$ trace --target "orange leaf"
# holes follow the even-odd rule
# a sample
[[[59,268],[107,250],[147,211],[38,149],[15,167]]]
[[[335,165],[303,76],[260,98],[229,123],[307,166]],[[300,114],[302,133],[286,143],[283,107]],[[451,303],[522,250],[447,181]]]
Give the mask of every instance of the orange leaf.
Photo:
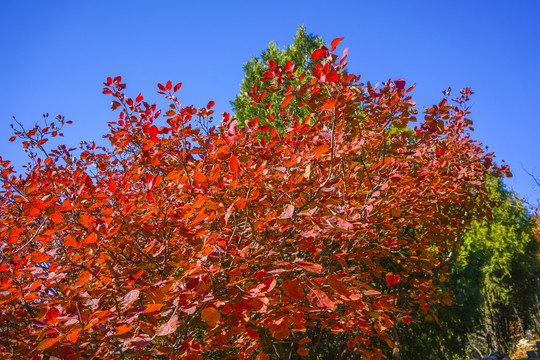
[[[211,327],[212,327],[216,326],[219,321],[221,317],[219,312],[216,308],[212,307],[207,307],[202,310],[201,314],[201,318]]]
[[[199,172],[196,172],[194,175],[194,180],[200,183],[205,183],[206,181],[206,175],[203,174]]]
[[[246,199],[244,198],[240,198],[236,203],[236,205],[239,210],[243,210],[245,208],[246,204]]]
[[[336,104],[336,100],[332,98],[330,98],[324,103],[323,107],[328,110],[333,110]]]
[[[291,101],[292,100],[294,99],[294,95],[290,95],[286,97],[282,100],[281,107],[282,109],[286,107]]]
[[[25,188],[25,193],[27,194],[31,194],[36,188],[37,190],[38,185],[34,183],[32,183]]]
[[[330,146],[326,144],[322,144],[324,145],[321,145],[316,148],[315,149],[313,153],[313,158],[317,158],[324,153],[328,151],[329,147]]]
[[[73,344],[78,340],[81,330],[82,329],[78,328],[70,332],[66,337],[69,342]]]
[[[270,360],[270,358],[262,351],[260,352],[259,353],[255,359],[256,360]]]
[[[78,243],[77,241],[72,235],[68,234],[64,239],[64,245],[72,247],[76,247]]]
[[[79,276],[76,282],[75,286],[78,287],[83,285],[90,279],[92,275],[90,272],[86,271],[83,271]]]
[[[83,240],[83,244],[85,245],[92,244],[97,242],[96,234],[92,232]]]
[[[170,180],[169,181],[177,179],[180,175],[180,172],[176,171],[172,171],[166,176],[166,180]]]
[[[209,216],[206,214],[201,212],[201,213],[198,214],[195,218],[192,223],[195,224],[196,224],[207,218]]]
[[[54,345],[60,340],[60,337],[55,337],[57,338],[48,338],[41,341],[37,347],[38,352],[39,351],[42,351],[53,346]]]
[[[130,324],[123,324],[117,327],[116,326],[117,335],[121,335],[126,333],[130,331],[132,329],[132,325]]]
[[[148,304],[150,305],[146,305],[144,311],[141,313],[149,313],[157,311],[163,307],[163,304]]]
[[[239,163],[238,158],[234,155],[232,155],[229,161],[229,167],[231,172],[235,173],[239,173]]]

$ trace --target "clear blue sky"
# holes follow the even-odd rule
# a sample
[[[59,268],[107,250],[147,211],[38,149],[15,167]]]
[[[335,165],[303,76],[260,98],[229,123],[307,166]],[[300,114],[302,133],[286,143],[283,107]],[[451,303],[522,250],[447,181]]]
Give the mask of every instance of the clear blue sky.
[[[102,83],[107,76],[121,75],[127,83],[127,91],[134,97],[141,91],[149,101],[160,101],[155,91],[157,82],[184,82],[179,95],[182,103],[203,106],[210,100],[216,101],[216,114],[230,110],[229,101],[237,94],[243,75],[242,64],[261,52],[272,39],[281,47],[290,44],[298,26],[303,23],[309,32],[321,35],[327,43],[337,37],[345,37],[339,48],[349,47],[350,70],[375,83],[403,77],[408,84],[417,83],[414,94],[419,106],[430,105],[441,99],[441,91],[450,86],[455,90],[470,86],[474,91],[472,114],[476,129],[474,136],[496,153],[498,162],[506,160],[515,176],[507,181],[508,186],[535,203],[540,195],[524,168],[540,177],[540,20],[540,1],[305,1],[30,1],[18,0],[0,2],[0,155],[20,165],[25,161],[20,143],[9,143],[11,116],[30,127],[43,113],[60,114],[75,122],[66,132],[65,144],[77,145],[81,139],[99,141],[107,129],[106,123],[117,117],[110,109],[111,98],[101,94]]]

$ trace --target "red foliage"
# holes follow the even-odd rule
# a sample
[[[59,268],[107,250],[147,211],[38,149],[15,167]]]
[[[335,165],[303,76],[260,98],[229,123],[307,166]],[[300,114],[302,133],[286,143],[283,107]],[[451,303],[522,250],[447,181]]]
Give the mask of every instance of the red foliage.
[[[469,139],[466,101],[471,92],[465,89],[452,105],[445,100],[426,111],[424,122],[413,131],[397,131],[416,119],[413,101],[403,93],[404,81],[389,82],[378,90],[346,71],[343,60],[321,47],[311,57],[320,61],[297,89],[282,89],[278,80],[296,68],[269,63],[264,89],[253,89],[253,103],[268,109],[267,120],[286,119],[290,125],[283,134],[254,120],[243,130],[226,114],[219,129],[209,128],[213,102],[199,109],[179,105],[171,81],[157,87],[171,102],[165,113],[166,126],[156,127],[161,111],[138,96],[135,101],[125,95],[121,78],[108,78],[103,92],[114,97],[113,108],[120,111],[119,120],[110,124],[110,149],[90,144],[77,156],[63,146],[47,152],[43,140],[57,135],[57,126],[16,132],[34,159],[24,175],[16,176],[8,161],[2,160],[0,299],[0,357],[22,357],[44,354],[66,359],[168,356],[172,358],[200,359],[205,352],[219,350],[235,359],[268,359],[279,346],[270,346],[275,340],[296,343],[295,352],[307,356],[312,344],[307,336],[322,328],[351,335],[346,347],[368,359],[381,356],[368,339],[379,338],[391,345],[390,330],[398,320],[409,324],[418,312],[430,313],[430,304],[447,301],[447,295],[438,291],[439,276],[446,276],[462,232],[483,196],[482,186],[489,172],[499,174],[502,169],[491,167],[492,154],[485,154],[479,143]],[[288,105],[293,98],[310,112],[310,125]],[[268,103],[267,92],[286,91],[282,105]]]

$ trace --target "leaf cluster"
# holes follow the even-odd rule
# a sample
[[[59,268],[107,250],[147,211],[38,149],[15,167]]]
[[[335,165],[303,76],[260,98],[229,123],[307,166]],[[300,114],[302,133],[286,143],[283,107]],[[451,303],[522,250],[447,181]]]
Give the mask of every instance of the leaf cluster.
[[[269,61],[264,81],[248,95],[265,117],[248,119],[242,129],[227,113],[219,129],[211,126],[214,102],[204,107],[182,106],[175,95],[182,85],[158,84],[159,92],[170,102],[163,112],[140,95],[130,98],[120,77],[106,79],[104,93],[113,97],[112,107],[120,114],[110,125],[109,148],[87,143],[79,155],[64,147],[49,151],[42,147],[43,157],[35,157],[25,173],[17,176],[8,161],[1,159],[0,235],[3,239],[0,256],[0,356],[15,358],[43,355],[65,358],[143,358],[200,359],[204,356],[244,359],[307,357],[329,331],[347,339],[342,355],[355,354],[374,359],[382,358],[381,345],[395,346],[390,331],[396,324],[417,321],[414,310],[434,317],[433,305],[448,301],[448,294],[439,290],[473,214],[483,214],[484,185],[488,175],[498,176],[507,168],[492,166],[491,155],[469,136],[471,121],[467,119],[469,90],[465,88],[453,102],[446,98],[427,111],[412,140],[410,132],[392,133],[391,127],[416,121],[414,103],[403,83],[388,81],[378,90],[346,70],[346,50],[341,58],[332,53],[342,39],[335,39],[330,50],[323,46],[312,52],[313,72],[297,74],[292,62],[281,67]],[[29,148],[43,146],[34,137],[48,132],[40,128],[16,134],[28,140]],[[296,88],[281,79],[294,75],[298,80]],[[267,100],[271,93],[281,94],[278,104]]]

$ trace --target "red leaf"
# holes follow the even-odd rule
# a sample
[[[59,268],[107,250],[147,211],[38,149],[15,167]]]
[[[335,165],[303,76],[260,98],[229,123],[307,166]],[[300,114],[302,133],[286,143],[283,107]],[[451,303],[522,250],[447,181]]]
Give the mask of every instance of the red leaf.
[[[140,103],[143,99],[143,98],[142,94],[139,94],[136,99],[136,103]]]
[[[290,280],[286,280],[282,283],[281,287],[284,293],[292,299],[297,300],[302,300],[304,296],[304,292],[302,287],[296,281]]]
[[[110,178],[108,182],[108,188],[114,195],[115,191],[116,193],[117,185],[114,179]]]
[[[335,216],[332,216],[327,218],[327,219],[333,226],[346,231],[353,231],[354,229],[354,225],[345,220],[339,217]]]
[[[333,52],[337,46],[344,38],[334,38],[336,39],[332,40],[331,44],[331,48],[330,52]]]
[[[128,308],[134,302],[138,299],[140,293],[139,290],[135,289],[128,293],[121,299],[120,304],[123,308]]]
[[[229,161],[229,167],[231,172],[234,173],[239,173],[239,163],[238,158],[234,155],[232,155]]]
[[[436,155],[437,157],[441,157],[444,153],[445,152],[443,148],[439,147],[436,151]]]
[[[286,219],[291,218],[294,212],[295,207],[293,205],[287,204],[289,205],[285,205],[283,209],[284,209],[280,217],[282,219]]]
[[[405,80],[400,78],[395,81],[396,88],[399,90],[404,90],[406,84]]]
[[[391,273],[387,273],[386,276],[386,281],[389,286],[397,284],[400,280],[400,275],[395,275]]]
[[[329,280],[329,284],[331,287],[336,293],[345,297],[350,297],[351,293],[348,289],[338,277],[332,274],[329,274],[328,279]]]
[[[290,61],[287,61],[285,65],[285,69],[288,71],[291,70],[292,64],[293,63],[289,60]]]
[[[170,80],[166,83],[166,86],[165,87],[167,91],[170,91],[172,88],[172,84]]]
[[[329,310],[333,310],[335,308],[336,304],[335,302],[330,299],[324,291],[315,289],[312,289],[308,294],[308,298],[313,306],[314,306],[319,309]]]
[[[182,84],[183,83],[179,83],[175,85],[173,91],[176,92],[181,88]]]
[[[120,103],[116,101],[112,101],[111,104],[112,109],[115,110],[121,105]]]
[[[208,109],[212,108],[215,104],[215,102],[213,101],[209,101],[207,105],[207,109]]]
[[[155,334],[155,336],[166,336],[175,332],[177,328],[178,317],[177,315],[173,315],[170,320],[163,324],[159,327]]]
[[[275,288],[276,284],[276,280],[274,276],[271,276],[265,280],[258,286],[261,292],[267,292],[271,291]]]
[[[333,72],[328,73],[326,76],[327,81],[334,83],[338,83],[339,81],[339,77],[338,73],[331,71]]]
[[[318,273],[322,273],[323,271],[323,267],[319,264],[317,264],[305,261],[297,261],[294,263],[306,270],[312,272]]]
[[[412,318],[410,316],[406,315],[402,317],[402,321],[407,324],[411,322],[412,320]]]
[[[13,142],[16,138],[16,136],[12,136],[9,140],[11,142]]]
[[[401,176],[396,174],[391,176],[390,175],[390,180],[395,183],[399,182],[401,180]]]
[[[318,60],[322,58],[322,57],[326,55],[327,51],[327,49],[321,48],[316,50],[312,53],[311,58],[313,60]]]
[[[60,311],[55,307],[52,308],[48,310],[50,311],[47,312],[46,319],[48,322],[53,320],[60,316]]]
[[[377,296],[381,295],[381,292],[376,290],[368,290],[363,293],[366,296]]]
[[[166,89],[162,84],[158,83],[157,85],[160,90],[165,91],[166,91]]]
[[[157,139],[157,135],[159,132],[159,130],[156,125],[154,125],[150,127],[148,131],[150,136],[151,140],[155,142],[159,141],[158,137]]]

